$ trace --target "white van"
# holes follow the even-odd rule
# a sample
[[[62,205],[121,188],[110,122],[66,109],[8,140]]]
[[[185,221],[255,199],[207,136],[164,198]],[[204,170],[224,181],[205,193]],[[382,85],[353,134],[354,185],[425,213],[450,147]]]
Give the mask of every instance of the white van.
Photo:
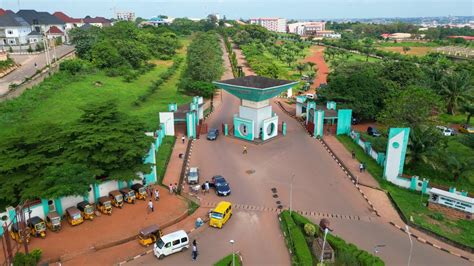
[[[167,256],[177,252],[183,251],[189,248],[189,238],[187,234],[184,230],[181,230],[165,235],[158,239],[154,245],[154,254],[159,260]]]

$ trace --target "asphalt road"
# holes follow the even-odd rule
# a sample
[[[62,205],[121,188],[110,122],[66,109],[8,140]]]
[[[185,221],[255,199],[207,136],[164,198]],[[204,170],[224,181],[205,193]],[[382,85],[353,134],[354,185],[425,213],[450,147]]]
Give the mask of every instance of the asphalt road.
[[[10,55],[16,63],[21,64],[21,66],[0,80],[0,95],[3,95],[8,92],[9,88],[7,87],[12,83],[18,84],[24,81],[25,77],[31,77],[35,73],[37,69],[40,69],[46,66],[46,58],[44,52],[39,54],[29,55]],[[56,58],[59,58],[75,49],[73,46],[62,45],[55,48],[56,52]],[[50,53],[53,58],[53,50],[51,49]],[[37,68],[34,66],[36,61]]]
[[[286,121],[288,126],[287,136],[282,136],[262,145],[251,144],[229,137],[220,136],[217,141],[211,142],[204,139],[197,140],[194,146],[190,166],[200,166],[201,182],[217,174],[223,175],[231,184],[232,194],[225,199],[235,204],[256,206],[262,209],[275,208],[280,204],[287,208],[290,204],[290,179],[294,174],[292,207],[296,210],[342,215],[350,218],[330,218],[334,233],[370,252],[375,245],[385,245],[378,254],[388,265],[406,265],[410,248],[408,236],[373,214],[364,199],[325,150],[320,143],[310,137],[297,122],[282,112],[275,104],[272,109],[279,115],[281,121]],[[237,209],[229,224],[221,230],[210,228],[196,236],[200,245],[200,263],[208,265],[230,253],[229,240],[236,239],[236,250],[241,250],[245,265],[290,265],[290,259],[280,232],[275,212],[269,211],[251,211],[244,209]],[[470,265],[469,262],[413,240],[412,265]],[[220,129],[222,122],[230,123],[233,115],[238,109],[239,100],[224,92],[224,102],[208,120],[209,128],[216,127]],[[175,254],[163,260],[160,264],[191,264],[189,251],[182,254]],[[132,262],[132,264],[150,264],[157,261],[151,254]],[[204,197],[203,202],[216,203],[222,199],[212,193]],[[248,155],[242,155],[242,145],[248,145]],[[319,222],[321,216],[310,216],[315,222]],[[272,188],[276,188],[278,197],[273,197]]]

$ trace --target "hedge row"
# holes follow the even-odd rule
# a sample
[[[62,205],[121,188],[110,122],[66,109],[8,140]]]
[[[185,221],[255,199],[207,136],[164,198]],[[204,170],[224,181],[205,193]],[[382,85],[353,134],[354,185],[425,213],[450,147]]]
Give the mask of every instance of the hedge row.
[[[222,32],[222,36],[228,53],[229,59],[234,77],[239,77],[238,64],[237,58],[235,53],[232,48],[232,46],[230,42],[226,33],[224,32]]]
[[[159,90],[162,85],[173,76],[178,69],[181,64],[183,60],[183,58],[177,57],[174,61],[171,67],[170,67],[164,72],[160,74],[158,79],[152,82],[148,89],[143,95],[139,96],[137,100],[135,100],[133,104],[137,106],[139,106],[141,103],[146,101],[149,97],[150,96],[158,90]]]
[[[370,266],[374,265],[379,266],[385,265],[383,261],[378,257],[373,255],[366,251],[360,249],[353,244],[345,242],[342,238],[331,234],[328,234],[326,239],[336,252],[336,259],[340,261],[343,260],[345,265],[352,265],[356,264],[366,266],[364,265]],[[315,224],[305,217],[297,213],[292,212],[291,218],[300,229],[304,228],[304,225],[309,223],[314,225],[316,227],[318,236],[322,236],[319,226]],[[286,212],[289,217],[289,211],[283,211],[282,215]]]
[[[289,211],[283,211],[280,216],[282,221],[282,229],[285,230],[285,236],[287,239],[289,247],[295,256],[296,259],[292,261],[294,265],[313,265],[313,261],[312,257],[311,252],[306,242],[306,240],[302,231],[297,225],[290,215]]]

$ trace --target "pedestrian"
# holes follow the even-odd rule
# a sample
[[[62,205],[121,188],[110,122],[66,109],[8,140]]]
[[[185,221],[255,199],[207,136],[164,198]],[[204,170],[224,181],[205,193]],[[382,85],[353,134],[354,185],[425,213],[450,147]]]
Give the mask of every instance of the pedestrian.
[[[152,200],[150,199],[148,203],[148,209],[152,211],[150,212],[154,212],[154,208]]]
[[[206,181],[205,184],[205,192],[208,193],[209,193],[210,186],[209,181]]]
[[[155,201],[158,201],[159,199],[159,190],[157,189],[155,189],[154,193],[155,197]]]
[[[183,144],[185,143],[185,136],[183,135],[181,139]]]
[[[201,190],[202,194],[205,194],[206,190],[205,192],[205,184],[204,182],[201,186]]]
[[[363,171],[364,166],[363,163],[360,163],[359,166],[360,173],[364,172]]]
[[[170,182],[169,189],[169,194],[172,194],[173,192],[173,186]]]
[[[365,164],[366,163],[362,162],[362,169],[364,173],[366,169],[366,168]]]
[[[192,245],[192,260],[195,261],[196,261],[198,254],[197,244],[196,240],[193,240]]]
[[[148,188],[149,196],[151,199],[153,196],[153,187],[152,189],[151,185],[148,186],[149,190]]]
[[[352,159],[355,159],[356,155],[355,156],[355,152],[356,151],[352,150]]]
[[[35,61],[34,66],[36,70],[37,68],[37,63]]]
[[[330,135],[331,135],[331,130],[329,126],[327,126],[327,134]]]
[[[175,194],[178,194],[178,185],[176,182],[173,187],[173,190]]]
[[[248,153],[247,148],[247,147],[245,144],[243,147],[243,154],[247,154]]]

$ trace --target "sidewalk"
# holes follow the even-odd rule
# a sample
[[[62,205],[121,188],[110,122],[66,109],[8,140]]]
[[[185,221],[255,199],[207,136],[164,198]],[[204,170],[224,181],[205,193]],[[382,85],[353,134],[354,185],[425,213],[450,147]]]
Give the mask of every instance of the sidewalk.
[[[184,155],[186,152],[187,145],[189,140],[185,136],[185,141],[183,145],[182,140],[182,135],[177,135],[177,137],[166,171],[162,183],[166,188],[171,184],[179,183],[180,176],[184,159]],[[183,153],[183,158],[179,158],[179,154]]]
[[[331,135],[332,136],[324,136],[324,140],[331,149],[344,164],[348,171],[352,173],[359,178],[359,188],[373,205],[374,209],[376,209],[382,220],[396,227],[405,233],[405,224],[392,204],[386,193],[380,189],[378,182],[367,172],[359,173],[359,163],[356,159],[352,159],[351,153],[346,149],[344,145],[337,140],[336,137]],[[466,251],[457,248],[445,243],[414,228],[410,228],[411,234],[419,241],[459,257],[462,256],[471,260],[474,261],[474,255]],[[363,185],[368,185],[376,188],[367,187]]]

